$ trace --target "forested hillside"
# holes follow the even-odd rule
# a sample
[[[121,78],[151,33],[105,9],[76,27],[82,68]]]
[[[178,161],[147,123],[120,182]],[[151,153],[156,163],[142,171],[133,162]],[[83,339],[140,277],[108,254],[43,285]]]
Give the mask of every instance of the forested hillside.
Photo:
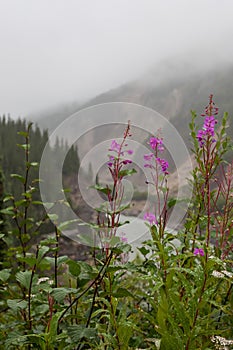
[[[45,146],[48,141],[48,133],[46,130],[42,131],[37,125],[31,127],[27,137],[27,131],[30,124],[28,121],[19,119],[15,121],[4,116],[0,120],[0,205],[1,209],[6,207],[7,203],[3,203],[2,198],[8,194],[12,195],[13,201],[17,203],[25,191],[24,184],[26,180],[31,190],[32,194],[31,200],[36,202],[34,206],[33,202],[29,209],[29,214],[33,216],[35,220],[45,214],[43,206],[38,204],[40,200],[39,185],[39,166],[42,154]],[[51,166],[56,167],[60,172],[61,164],[57,164],[54,155],[66,155],[62,170],[64,179],[64,185],[69,184],[72,176],[77,173],[79,166],[78,149],[74,146],[69,149],[68,145],[61,140],[57,139],[55,145],[51,145],[46,149],[49,153],[49,161],[46,165],[48,173]],[[14,228],[15,224],[14,220],[8,218],[7,222],[2,222],[7,218],[1,214],[0,223],[2,232],[5,226]],[[53,228],[48,220],[41,233],[50,232]],[[56,178],[52,178],[46,185],[50,187],[56,185]],[[28,160],[26,155],[27,141],[28,143]],[[24,202],[18,204],[24,207]]]
[[[28,121],[19,119],[16,121],[4,116],[0,119],[0,155],[1,165],[5,180],[4,183],[5,191],[14,192],[18,193],[12,180],[11,174],[21,174],[24,169],[25,163],[25,156],[23,151],[24,133],[27,129]],[[48,141],[48,134],[47,130],[42,130],[36,125],[30,129],[30,161],[39,163],[45,146]],[[74,172],[76,172],[79,166],[79,162],[77,148],[71,147],[67,154],[63,169],[63,174],[68,176]],[[68,151],[68,145],[64,144],[62,140],[57,140],[55,145],[51,146],[49,149],[51,153],[50,161],[53,162],[53,150],[63,153]],[[31,178],[35,179],[38,178],[38,167],[33,167],[31,174]]]

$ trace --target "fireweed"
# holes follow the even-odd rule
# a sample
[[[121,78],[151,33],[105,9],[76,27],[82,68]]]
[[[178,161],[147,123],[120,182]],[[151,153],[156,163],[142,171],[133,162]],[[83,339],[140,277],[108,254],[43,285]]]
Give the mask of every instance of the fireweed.
[[[213,95],[210,95],[209,102],[205,109],[205,113],[201,115],[204,119],[202,129],[196,130],[195,120],[197,115],[193,114],[193,120],[190,126],[194,144],[194,152],[196,163],[193,173],[194,185],[194,191],[197,211],[193,211],[193,218],[196,223],[193,228],[194,230],[193,250],[195,246],[195,236],[200,235],[204,240],[205,248],[207,252],[206,259],[208,255],[208,249],[211,242],[218,248],[229,247],[227,243],[232,225],[231,219],[232,215],[232,207],[230,199],[232,195],[232,165],[230,164],[227,166],[223,165],[223,157],[229,148],[229,140],[226,135],[227,119],[227,114],[224,114],[221,124],[217,129],[220,119],[216,119],[218,115],[218,110],[213,101]],[[224,212],[218,209],[220,200],[225,201],[225,207]],[[218,255],[224,252],[219,250]]]
[[[131,137],[130,130],[130,122],[128,124],[121,143],[119,143],[115,140],[112,141],[110,145],[107,166],[112,178],[112,186],[108,185],[104,187],[97,185],[93,187],[97,190],[100,191],[106,195],[107,199],[97,210],[98,214],[97,218],[98,232],[102,246],[108,256],[109,249],[114,243],[118,228],[122,225],[120,222],[120,215],[129,205],[124,206],[122,203],[124,192],[124,187],[122,183],[123,178],[136,172],[135,169],[124,168],[133,161],[125,157],[132,155],[133,151],[127,148],[127,139]],[[121,237],[121,241],[126,241],[125,236]]]
[[[164,153],[164,146],[162,137],[158,135],[157,137],[151,137],[149,144],[153,152],[144,155],[144,167],[151,170],[150,174],[150,178],[146,182],[150,187],[151,185],[155,189],[156,199],[153,212],[147,212],[144,216],[144,220],[148,221],[150,225],[158,225],[159,229],[160,236],[162,236],[166,226],[167,216],[167,212],[168,190],[167,181],[168,169],[169,165],[166,159],[161,158],[160,154]]]
[[[183,231],[177,233],[175,237],[180,241],[180,245],[176,246],[172,243],[172,235],[166,232],[166,227],[161,227],[162,221],[156,211],[146,213],[144,219],[149,221],[152,240],[147,242],[140,250],[145,257],[144,267],[146,267],[147,279],[147,291],[144,295],[149,307],[150,313],[145,309],[145,324],[154,326],[154,332],[151,328],[151,337],[159,340],[159,349],[185,350],[211,348],[211,341],[214,335],[221,334],[227,338],[232,337],[232,323],[226,315],[232,312],[232,273],[228,270],[232,269],[232,222],[233,217],[232,196],[232,165],[224,166],[223,157],[229,148],[229,141],[225,132],[227,124],[227,114],[223,116],[222,120],[217,119],[218,110],[213,101],[213,96],[211,95],[203,116],[204,120],[201,128],[196,127],[195,122],[196,116],[193,112],[193,119],[190,127],[194,145],[194,152],[196,164],[193,173],[194,194],[192,203],[188,209]],[[162,138],[151,138],[150,144],[155,153],[146,154],[143,158],[146,162],[145,167],[151,169],[152,183],[156,185],[167,176],[167,162],[157,154],[164,151]],[[219,271],[227,271],[220,282],[216,277]],[[168,189],[165,182],[160,182],[160,186],[164,185],[164,193],[168,194]],[[150,258],[146,254],[150,251],[154,252]],[[165,196],[165,204],[170,200]],[[156,191],[158,200],[160,192]],[[160,213],[165,212],[163,207]],[[221,202],[223,207],[219,207]],[[225,175],[220,176],[221,172]]]
[[[132,175],[135,171],[132,167],[130,156],[132,152],[127,145],[127,140],[130,135],[130,125],[127,126],[122,142],[114,140],[110,143],[106,163],[106,169],[111,175],[111,184],[104,187],[98,184],[93,187],[105,197],[105,202],[97,211],[97,223],[92,225],[99,233],[102,245],[93,259],[86,262],[60,255],[60,229],[56,226],[54,237],[46,237],[45,241],[38,236],[39,241],[35,248],[30,239],[30,234],[43,233],[41,222],[47,220],[47,215],[40,223],[34,223],[27,210],[29,205],[42,205],[32,199],[32,188],[28,180],[30,169],[29,132],[21,134],[27,137],[21,148],[25,151],[25,176],[16,175],[24,187],[22,198],[6,197],[5,204],[10,200],[10,205],[2,210],[2,214],[9,215],[16,224],[6,238],[8,246],[7,258],[0,273],[1,288],[0,317],[0,349],[36,349],[51,350],[55,349],[78,350],[86,349],[121,350],[145,349],[152,350],[187,350],[231,348],[233,339],[232,258],[232,223],[233,218],[232,195],[233,163],[226,165],[223,160],[229,144],[225,131],[227,124],[227,114],[221,118],[211,96],[200,126],[196,126],[197,117],[194,113],[190,126],[195,160],[195,166],[192,177],[194,192],[182,229],[173,234],[166,231],[167,209],[169,203],[167,179],[168,175],[168,164],[162,155],[164,151],[164,145],[160,134],[149,139],[150,152],[144,156],[144,164],[149,172],[148,185],[155,189],[156,198],[154,206],[148,209],[144,217],[153,238],[138,248],[143,258],[138,258],[132,262],[122,260],[129,248],[121,226],[120,215],[126,207],[122,203],[124,191],[122,181],[124,177]],[[19,244],[13,247],[9,237],[15,236]],[[173,242],[174,238],[179,241],[178,246]],[[121,237],[117,237],[119,229]]]

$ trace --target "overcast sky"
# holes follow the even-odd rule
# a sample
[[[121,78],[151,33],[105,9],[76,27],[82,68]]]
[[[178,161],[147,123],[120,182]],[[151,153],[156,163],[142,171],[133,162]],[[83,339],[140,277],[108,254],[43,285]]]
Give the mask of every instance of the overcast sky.
[[[185,59],[198,64],[213,62],[225,63],[233,61],[233,0],[65,0],[0,0],[0,114],[9,113],[14,117],[27,115],[31,112],[45,109],[63,103],[74,101],[81,101],[99,93],[136,78],[164,59],[176,57],[180,60]]]

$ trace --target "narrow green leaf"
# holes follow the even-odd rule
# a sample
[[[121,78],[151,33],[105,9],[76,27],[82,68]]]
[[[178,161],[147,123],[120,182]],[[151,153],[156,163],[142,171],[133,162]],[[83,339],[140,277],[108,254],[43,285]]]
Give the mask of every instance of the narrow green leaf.
[[[96,189],[96,190],[101,192],[107,195],[110,193],[111,193],[111,192],[110,188],[106,187],[103,187],[97,184],[93,186],[90,186],[90,188]]]
[[[133,174],[138,172],[134,169],[125,169],[121,171],[120,171],[118,175],[118,176],[122,178],[122,177],[134,175]]]
[[[17,179],[23,183],[25,183],[26,180],[25,179],[22,175],[16,174],[11,174],[11,177]]]

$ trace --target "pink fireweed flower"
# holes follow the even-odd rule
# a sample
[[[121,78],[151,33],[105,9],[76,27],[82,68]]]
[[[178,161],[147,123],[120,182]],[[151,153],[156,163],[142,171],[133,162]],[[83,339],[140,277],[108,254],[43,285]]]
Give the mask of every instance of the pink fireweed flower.
[[[217,125],[217,120],[213,117],[215,116],[207,116],[205,119],[203,127],[203,130],[205,130],[207,134],[212,135],[210,136],[214,136],[214,130],[216,123]]]
[[[107,157],[109,157],[109,161],[107,163],[108,166],[111,167],[112,167],[116,158],[114,156],[110,155]]]
[[[152,153],[148,154],[145,154],[144,156],[144,160],[148,161],[149,162],[151,163],[145,163],[144,166],[146,168],[152,168],[150,169],[154,168],[151,162],[152,162],[152,160],[154,156],[154,154]]]
[[[146,213],[145,213],[143,218],[151,224],[149,225],[157,224],[157,221],[155,215],[152,213],[148,212]]]
[[[218,114],[218,109],[213,101],[213,95],[211,94],[209,98],[209,103],[205,108],[205,113],[200,115],[204,117],[205,117],[202,129],[198,130],[197,136],[196,137],[199,143],[199,146],[202,147],[206,144],[207,140],[213,143],[217,141],[214,139],[215,131],[215,125],[216,125],[218,121],[216,120],[214,116]]]
[[[109,160],[107,163],[108,167],[114,169],[112,168],[117,167],[119,172],[122,165],[132,164],[132,160],[123,158],[125,153],[129,155],[131,155],[133,154],[133,150],[129,149],[130,150],[122,150],[124,146],[125,147],[129,145],[123,142],[120,145],[116,140],[112,140],[110,148],[108,150],[112,152],[115,152],[116,155],[115,156],[111,155],[108,155],[109,159]]]
[[[198,130],[197,137],[197,139],[199,143],[200,147],[203,147],[205,143],[206,139],[205,141],[206,132],[203,130]]]
[[[162,159],[158,157],[159,158],[156,158],[157,163],[161,166],[161,169],[164,174],[168,174],[167,170],[169,166],[169,163],[164,159]]]
[[[154,150],[158,149],[157,150],[162,152],[163,150],[164,152],[163,142],[161,138],[153,137],[151,137],[150,140],[150,145],[153,150]]]
[[[147,164],[149,163],[145,164],[144,165],[145,168],[150,168],[150,169],[154,168],[152,164]]]
[[[155,154],[151,153],[149,154],[145,154],[144,156],[144,160],[149,161],[151,161],[154,155]]]
[[[194,251],[194,255],[196,256],[200,255],[198,256],[204,256],[204,250],[201,248],[195,248]]]
[[[132,163],[132,160],[126,159],[121,162],[125,165],[128,164],[130,164]]]
[[[203,126],[201,130],[198,130],[197,137],[200,147],[203,147],[207,140],[207,139],[211,137],[212,138],[211,142],[215,142],[217,141],[213,138],[215,134],[215,125],[216,125],[218,121],[213,117],[215,116],[206,116]]]
[[[128,243],[128,238],[127,238],[125,233],[123,231],[120,236],[120,238],[121,242]]]
[[[114,151],[119,152],[120,148],[120,144],[117,143],[116,140],[112,140],[111,147],[110,145],[109,151]]]

